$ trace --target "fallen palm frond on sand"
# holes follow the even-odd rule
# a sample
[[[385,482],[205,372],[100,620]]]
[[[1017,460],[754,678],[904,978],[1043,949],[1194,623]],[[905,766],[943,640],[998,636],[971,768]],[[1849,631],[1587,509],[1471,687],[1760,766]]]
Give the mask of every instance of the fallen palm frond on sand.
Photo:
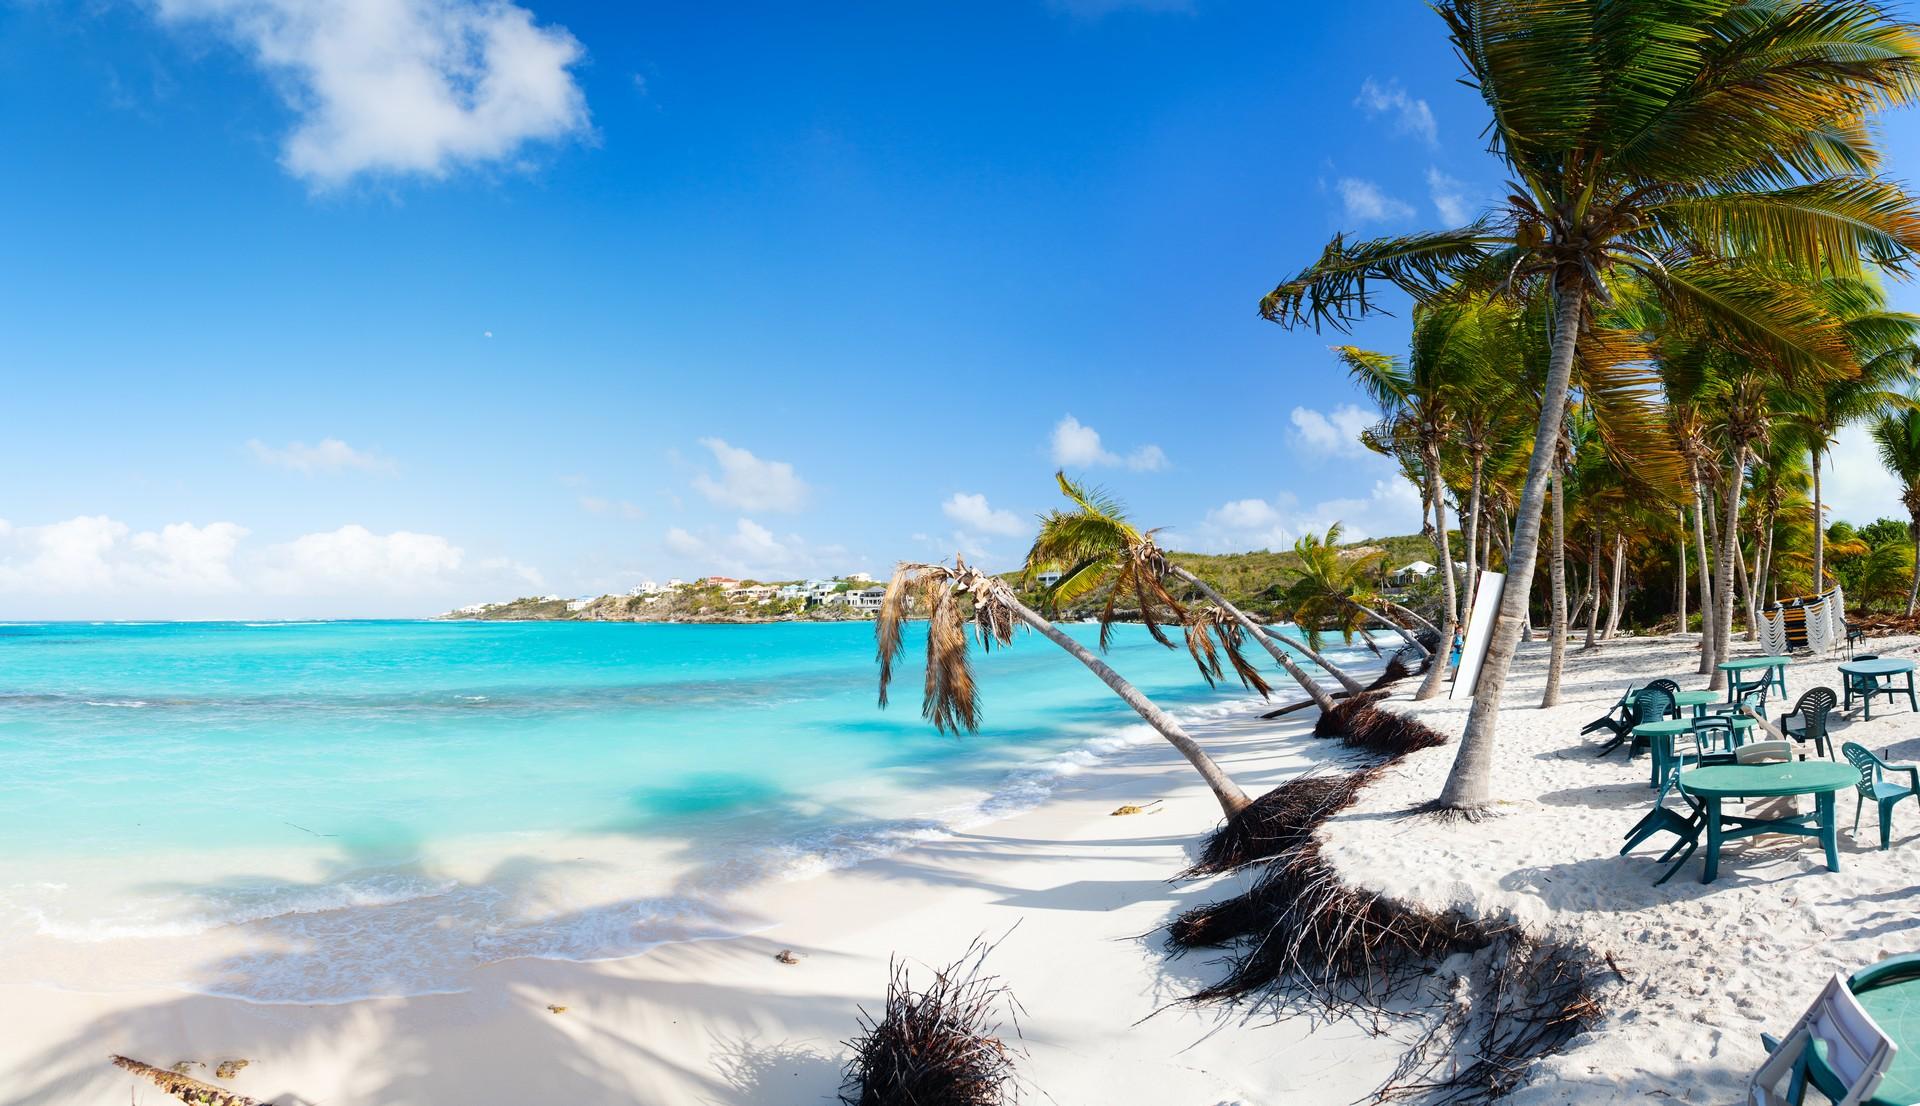
[[[1446,744],[1449,738],[1424,723],[1378,706],[1385,694],[1376,694],[1363,698],[1357,697],[1342,703],[1316,720],[1313,732],[1315,737],[1338,737],[1344,745],[1378,755],[1390,761],[1413,752]]]
[[[1001,1037],[1001,1017],[1016,1019],[1020,1007],[1000,978],[984,973],[984,961],[994,947],[977,938],[954,964],[935,971],[932,984],[915,991],[905,964],[893,959],[885,1006],[878,1019],[861,1010],[861,1033],[846,1044],[852,1053],[844,1077],[840,1097],[845,1106],[1000,1106],[1018,1101],[1019,1083],[1014,1059],[1022,1054]]]
[[[1371,778],[1371,770],[1313,773],[1297,777],[1260,796],[1251,806],[1223,824],[1203,841],[1198,859],[1180,878],[1192,878],[1229,871],[1258,859],[1274,856],[1305,843],[1325,818],[1349,805],[1360,787]]]
[[[1376,1095],[1381,1102],[1422,1096],[1431,1101],[1463,1104],[1495,1102],[1520,1084],[1530,1063],[1560,1048],[1598,1019],[1600,966],[1582,946],[1545,942],[1508,922],[1421,909],[1347,883],[1322,855],[1316,833],[1389,764],[1410,752],[1446,743],[1445,737],[1424,724],[1381,708],[1372,696],[1343,703],[1315,729],[1383,757],[1383,763],[1352,772],[1301,776],[1271,791],[1208,838],[1187,877],[1222,872],[1264,858],[1261,874],[1243,895],[1189,909],[1168,926],[1168,943],[1177,950],[1226,949],[1227,975],[1185,999],[1189,1003],[1314,1004],[1331,1017],[1362,1016],[1379,1028],[1384,1018],[1404,1016],[1419,987],[1451,956],[1468,954],[1445,1008]]]
[[[112,1064],[149,1081],[167,1093],[193,1106],[265,1106],[256,1100],[215,1085],[200,1081],[171,1070],[160,1068],[120,1055],[112,1055]]]
[[[1423,1041],[1408,1052],[1392,1079],[1377,1094],[1378,1101],[1398,1101],[1416,1098],[1429,1105],[1494,1103],[1522,1085],[1530,1063],[1565,1046],[1575,1036],[1596,1024],[1600,1016],[1599,981],[1604,969],[1601,961],[1582,947],[1556,943],[1548,944],[1516,931],[1504,938],[1489,961],[1477,1001],[1457,1000]]]

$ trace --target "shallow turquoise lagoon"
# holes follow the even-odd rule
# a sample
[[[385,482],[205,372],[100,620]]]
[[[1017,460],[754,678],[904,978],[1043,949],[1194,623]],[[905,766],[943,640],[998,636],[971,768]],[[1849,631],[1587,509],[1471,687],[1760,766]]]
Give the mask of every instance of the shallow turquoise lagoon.
[[[454,987],[472,966],[511,956],[593,957],[631,954],[658,940],[723,933],[745,924],[721,903],[737,886],[847,862],[1036,803],[1076,764],[1142,737],[1136,718],[1072,658],[1035,635],[976,659],[986,725],[977,736],[940,736],[918,717],[919,665],[900,671],[891,708],[877,708],[871,624],[708,626],[565,623],[265,623],[0,625],[0,983],[22,975],[71,986],[168,984],[268,1001],[323,1001]],[[1236,684],[1210,691],[1188,659],[1123,626],[1108,659],[1165,706],[1209,712],[1248,697]],[[109,975],[100,964],[148,964]],[[1091,644],[1094,626],[1068,627]]]

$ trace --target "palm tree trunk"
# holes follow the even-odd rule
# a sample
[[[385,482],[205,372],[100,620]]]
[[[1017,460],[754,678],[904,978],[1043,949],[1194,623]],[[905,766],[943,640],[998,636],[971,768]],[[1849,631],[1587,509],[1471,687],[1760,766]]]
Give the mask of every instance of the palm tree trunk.
[[[1593,597],[1592,607],[1588,610],[1585,640],[1582,651],[1590,650],[1596,647],[1601,611],[1604,599],[1600,584],[1601,575],[1602,537],[1596,525],[1593,535],[1589,565],[1589,590]]]
[[[1679,533],[1676,545],[1676,633],[1685,633],[1687,629],[1688,615],[1687,544],[1687,534],[1686,515],[1684,509],[1678,509],[1677,514],[1679,525]]]
[[[1816,596],[1824,590],[1824,535],[1821,480],[1821,463],[1822,443],[1816,443],[1811,450],[1811,476],[1814,552],[1813,591]]]
[[[1777,592],[1773,575],[1775,534],[1777,527],[1777,516],[1770,511],[1763,531],[1765,539],[1756,580],[1757,597],[1762,609],[1770,608],[1772,604],[1777,602]]]
[[[1478,527],[1482,494],[1484,455],[1477,450],[1473,460],[1468,509],[1462,515],[1464,543],[1466,547],[1467,567],[1465,586],[1461,604],[1462,618],[1470,618],[1480,564],[1478,552]]]
[[[1527,478],[1522,490],[1500,606],[1456,758],[1439,801],[1442,807],[1459,810],[1484,807],[1490,800],[1499,714],[1506,680],[1529,609],[1546,489],[1565,412],[1578,332],[1584,312],[1586,291],[1582,285],[1571,283],[1557,290],[1556,327]]]
[[[1331,711],[1336,704],[1331,695],[1306,673],[1289,654],[1274,641],[1267,627],[1258,624],[1206,582],[1177,564],[1169,564],[1170,571],[1177,578],[1197,588],[1222,610],[1226,612],[1263,647],[1302,688],[1323,712]],[[1364,686],[1320,657],[1318,653],[1276,633],[1287,645],[1292,646],[1336,678],[1351,695],[1365,690]]]
[[[1906,615],[1911,616],[1915,613],[1916,601],[1920,599],[1920,516],[1915,516],[1909,526],[1913,534],[1915,551],[1915,566],[1906,609]]]
[[[1442,588],[1444,614],[1440,646],[1433,656],[1424,679],[1414,697],[1416,701],[1430,699],[1440,694],[1447,675],[1455,634],[1459,625],[1458,602],[1446,515],[1445,490],[1439,474],[1440,462],[1438,442],[1428,442],[1426,449],[1427,474],[1436,531],[1435,545],[1443,566]]]
[[[1729,475],[1719,568],[1720,585],[1715,592],[1716,615],[1714,633],[1716,644],[1715,655],[1722,660],[1730,656],[1730,633],[1734,599],[1734,563],[1737,553],[1737,530],[1742,491],[1746,448],[1744,442],[1736,447]],[[1716,666],[1711,675],[1709,690],[1717,690],[1725,686],[1726,674]]]
[[[1232,817],[1252,804],[1247,795],[1177,722],[1089,650],[1063,632],[1050,620],[1009,597],[1007,601],[1020,619],[1078,659],[1142,717],[1144,721],[1180,752],[1204,779],[1227,816]]]
[[[1735,547],[1736,577],[1741,598],[1745,604],[1746,616],[1746,641],[1757,641],[1757,623],[1755,617],[1755,576],[1749,574],[1744,553]]]
[[[1415,648],[1423,658],[1432,654],[1404,627],[1384,614],[1348,597],[1343,600],[1372,620],[1394,631],[1406,645]]]
[[[1387,606],[1391,612],[1400,614],[1415,621],[1423,628],[1437,635],[1440,633],[1440,628],[1416,611],[1401,604],[1388,602]]]
[[[1609,612],[1603,638],[1605,640],[1613,640],[1616,635],[1621,619],[1623,596],[1624,556],[1625,546],[1624,535],[1616,532],[1614,548],[1610,571],[1611,593]]]
[[[1552,477],[1551,493],[1552,531],[1549,557],[1550,581],[1550,656],[1545,688],[1540,706],[1544,709],[1559,704],[1560,686],[1566,650],[1567,616],[1565,566],[1564,495],[1564,469],[1559,469]]]
[[[1699,592],[1702,621],[1701,660],[1698,672],[1704,674],[1713,672],[1718,659],[1715,653],[1713,594],[1704,517],[1705,513],[1699,485],[1696,481],[1693,499],[1693,518],[1700,587]]]

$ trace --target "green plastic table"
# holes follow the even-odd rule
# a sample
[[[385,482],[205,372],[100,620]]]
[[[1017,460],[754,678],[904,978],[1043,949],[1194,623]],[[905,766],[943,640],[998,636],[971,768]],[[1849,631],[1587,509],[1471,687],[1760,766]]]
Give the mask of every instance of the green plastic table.
[[[1707,851],[1702,883],[1711,883],[1717,876],[1719,854],[1722,842],[1763,833],[1794,834],[1818,838],[1822,842],[1829,871],[1839,871],[1835,825],[1835,792],[1854,786],[1861,776],[1851,765],[1824,761],[1801,761],[1772,764],[1705,766],[1681,773],[1678,783],[1682,789],[1706,802]],[[1815,813],[1773,818],[1722,816],[1723,799],[1801,795],[1815,795]]]
[[[1652,764],[1649,787],[1659,788],[1675,768],[1675,755],[1673,751],[1673,738],[1692,731],[1693,719],[1666,719],[1636,726],[1633,731],[1634,738],[1648,738]],[[1729,719],[1735,746],[1744,744],[1755,723],[1753,719],[1745,715],[1736,715]]]
[[[1844,709],[1850,709],[1852,699],[1857,696],[1863,699],[1866,720],[1871,720],[1871,702],[1876,696],[1886,695],[1891,701],[1901,690],[1893,685],[1890,677],[1905,674],[1905,691],[1912,710],[1920,713],[1920,702],[1916,702],[1914,682],[1915,663],[1910,660],[1886,658],[1872,660],[1850,661],[1837,666],[1843,675],[1871,678],[1873,685],[1871,690],[1858,689],[1854,680],[1846,680]]]
[[[1856,973],[1849,980],[1849,988],[1875,1022],[1899,1047],[1880,1085],[1863,1106],[1911,1106],[1920,1100],[1920,994],[1920,972],[1915,971],[1914,956],[1894,957]]]
[[[1694,717],[1701,717],[1704,712],[1703,708],[1719,701],[1720,697],[1717,693],[1711,690],[1699,690],[1695,691],[1682,691],[1675,697],[1677,705],[1681,707],[1692,707]]]
[[[1777,687],[1783,700],[1788,694],[1784,673],[1789,660],[1787,656],[1763,656],[1740,658],[1719,662],[1717,668],[1730,674],[1735,674],[1760,669],[1768,669],[1768,682]],[[1733,702],[1732,686],[1733,681],[1729,680],[1727,702]]]

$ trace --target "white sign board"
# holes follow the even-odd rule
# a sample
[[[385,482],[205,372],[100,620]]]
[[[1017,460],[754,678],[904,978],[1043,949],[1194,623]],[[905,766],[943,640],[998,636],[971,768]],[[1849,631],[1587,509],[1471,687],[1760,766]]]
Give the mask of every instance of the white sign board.
[[[1475,590],[1473,605],[1468,617],[1461,653],[1450,692],[1450,699],[1467,699],[1472,697],[1490,640],[1504,588],[1505,574],[1481,570]]]

